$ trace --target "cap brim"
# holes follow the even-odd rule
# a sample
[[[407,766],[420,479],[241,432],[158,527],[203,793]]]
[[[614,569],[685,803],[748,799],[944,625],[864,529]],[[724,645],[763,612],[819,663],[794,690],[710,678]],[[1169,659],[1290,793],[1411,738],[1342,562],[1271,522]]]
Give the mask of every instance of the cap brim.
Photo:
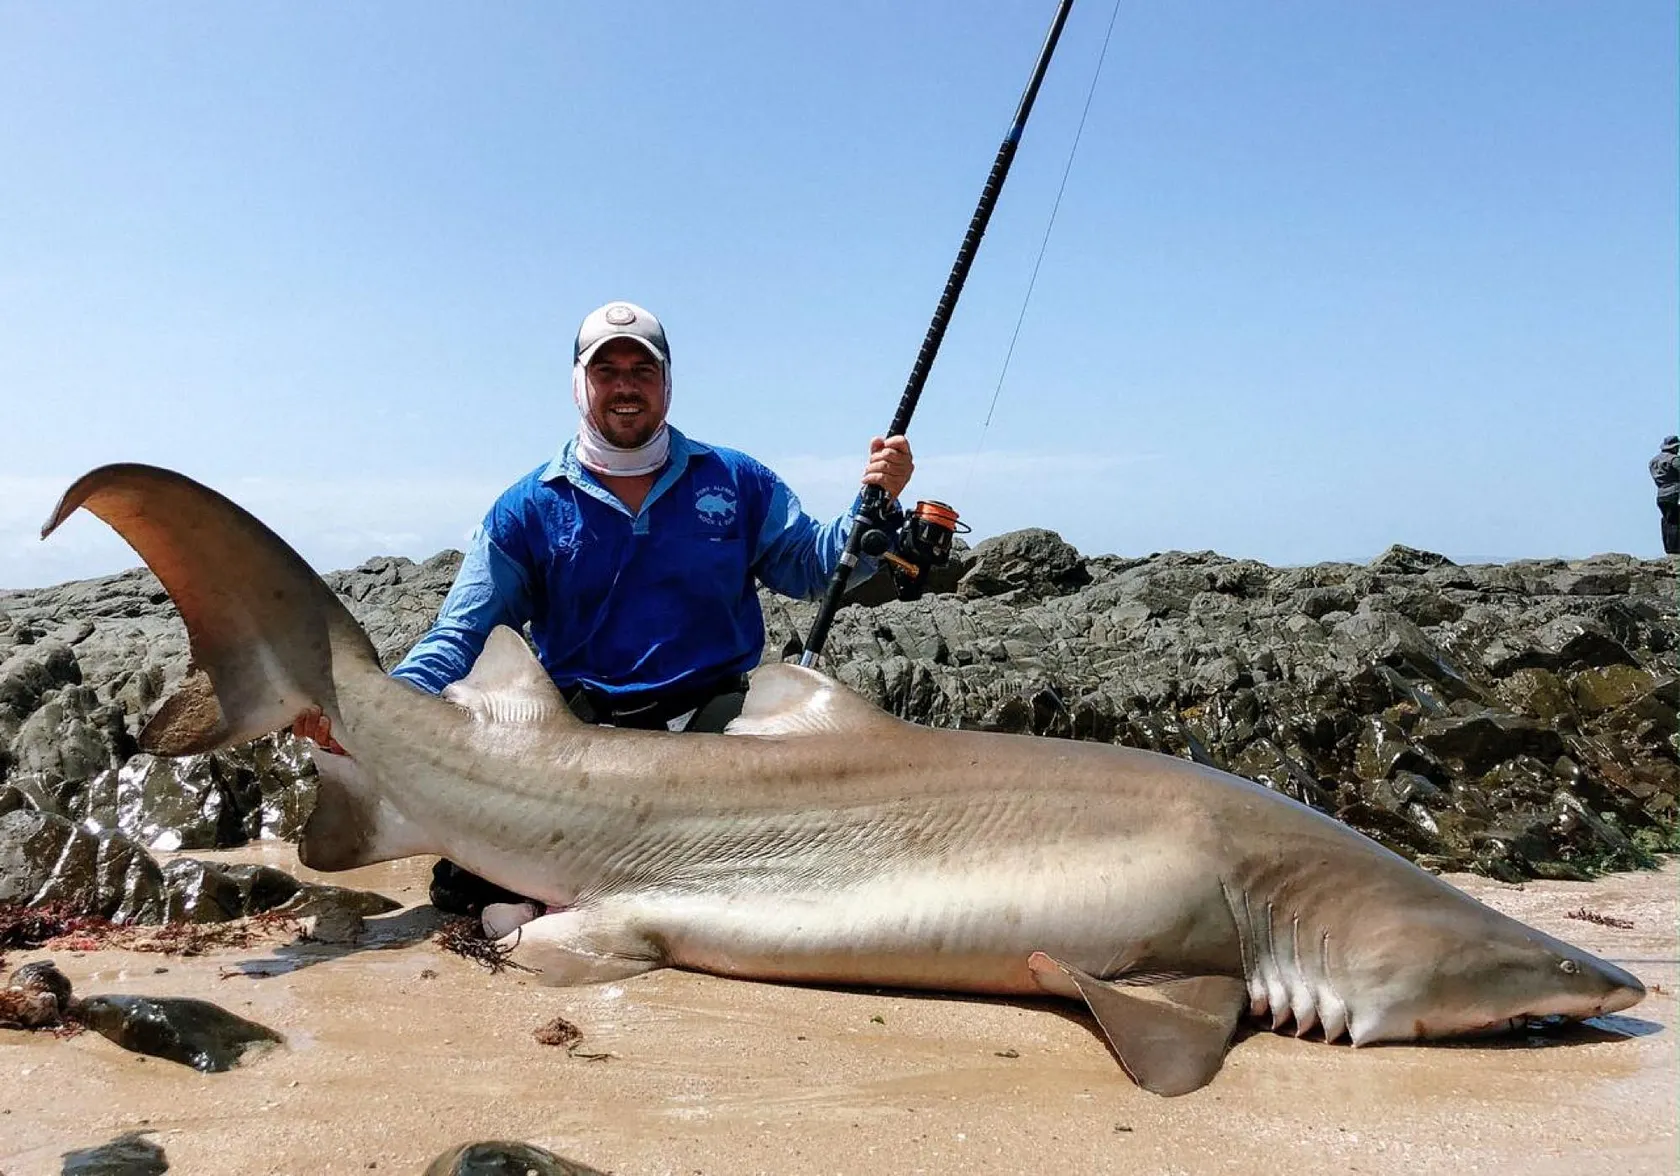
[[[602,336],[579,353],[577,362],[587,365],[593,356],[604,345],[617,339],[627,339],[636,343],[652,355],[663,365],[669,364],[668,358],[664,352],[645,337],[631,332],[620,332]]]

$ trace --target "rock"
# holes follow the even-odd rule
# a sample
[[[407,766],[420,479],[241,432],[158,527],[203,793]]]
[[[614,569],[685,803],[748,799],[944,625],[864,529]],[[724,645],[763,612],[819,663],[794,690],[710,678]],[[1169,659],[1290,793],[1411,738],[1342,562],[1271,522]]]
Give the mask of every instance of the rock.
[[[168,1171],[169,1165],[163,1148],[144,1137],[150,1133],[137,1131],[124,1133],[108,1143],[91,1148],[74,1150],[63,1154],[60,1176],[159,1176]]]
[[[997,536],[960,555],[947,570],[957,591],[865,607],[861,584],[838,615],[823,656],[826,670],[893,713],[931,726],[995,728],[1128,744],[1233,770],[1344,820],[1436,869],[1476,869],[1511,878],[1647,860],[1651,851],[1680,846],[1680,733],[1674,722],[1680,675],[1675,563],[1618,556],[1460,566],[1440,555],[1397,545],[1369,564],[1331,563],[1277,569],[1204,551],[1085,557],[1049,530]],[[304,747],[285,734],[181,762],[140,757],[133,741],[149,711],[179,683],[187,667],[184,631],[154,577],[144,571],[0,597],[0,820],[47,813],[146,845],[233,845],[257,837],[294,838],[312,807],[316,775]],[[420,563],[382,557],[324,577],[368,630],[387,666],[428,626],[460,560],[455,552]],[[176,918],[206,919],[304,902],[290,877],[173,864],[165,887],[141,865],[131,876]],[[816,605],[761,593],[770,661],[800,653]],[[58,827],[50,842],[83,863],[95,850]],[[360,909],[326,919],[327,934],[353,934]],[[1558,794],[1579,800],[1584,817],[1559,807]]]
[[[968,598],[993,596],[1019,590],[1031,596],[1059,595],[1090,582],[1090,574],[1079,552],[1053,531],[1041,529],[1027,529],[985,540],[974,547],[971,560],[958,585],[958,594]]]
[[[607,1176],[602,1171],[575,1161],[565,1159],[543,1149],[522,1142],[487,1141],[457,1146],[438,1156],[426,1169],[424,1176]]]
[[[1456,565],[1446,556],[1402,545],[1396,543],[1388,548],[1368,565],[1373,572],[1392,574],[1418,574]]]
[[[1655,676],[1648,670],[1625,664],[1615,664],[1606,666],[1596,666],[1581,671],[1572,677],[1569,684],[1576,706],[1582,715],[1593,716],[1623,706],[1650,693],[1655,685]]]
[[[1418,742],[1439,758],[1459,763],[1465,772],[1478,775],[1500,763],[1522,755],[1550,762],[1563,753],[1564,747],[1561,737],[1555,729],[1533,719],[1482,709],[1469,715],[1425,720],[1419,723],[1414,733]]]
[[[96,836],[53,814],[22,809],[0,816],[0,905],[61,903],[74,910],[120,922],[161,922],[166,905],[164,877],[156,862],[133,842],[119,835]]]
[[[211,1002],[187,998],[153,998],[125,995],[94,995],[81,1001],[75,1014],[78,1021],[126,1049],[171,1060],[203,1072],[223,1072],[239,1064],[250,1050],[279,1044],[284,1039],[272,1029],[230,1013]]]
[[[18,968],[9,979],[6,988],[0,991],[0,1028],[17,1028],[30,1029],[60,1026],[70,1008],[72,996],[71,983],[51,961],[37,961]]]

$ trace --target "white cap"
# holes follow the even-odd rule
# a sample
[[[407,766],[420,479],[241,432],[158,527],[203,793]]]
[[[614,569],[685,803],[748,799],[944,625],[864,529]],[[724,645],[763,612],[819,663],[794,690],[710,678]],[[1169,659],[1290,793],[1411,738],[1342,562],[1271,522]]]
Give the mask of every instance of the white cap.
[[[619,301],[607,303],[586,316],[579,329],[574,346],[574,362],[587,364],[595,352],[604,344],[615,339],[630,339],[648,349],[662,365],[669,366],[669,349],[664,330],[658,319],[650,312],[632,303]]]

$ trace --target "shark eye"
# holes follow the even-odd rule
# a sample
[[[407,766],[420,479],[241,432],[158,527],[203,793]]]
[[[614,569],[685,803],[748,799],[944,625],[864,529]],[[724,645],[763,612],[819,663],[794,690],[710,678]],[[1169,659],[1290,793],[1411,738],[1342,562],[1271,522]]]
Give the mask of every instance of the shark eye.
[[[1565,959],[1560,962],[1560,969],[1567,974],[1573,975],[1579,973],[1579,966],[1576,961],[1569,959]]]

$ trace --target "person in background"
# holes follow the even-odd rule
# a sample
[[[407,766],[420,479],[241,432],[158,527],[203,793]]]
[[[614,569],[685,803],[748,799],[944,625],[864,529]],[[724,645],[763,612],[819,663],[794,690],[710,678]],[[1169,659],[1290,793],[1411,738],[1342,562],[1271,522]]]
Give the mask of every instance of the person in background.
[[[1663,439],[1659,452],[1649,463],[1650,473],[1656,485],[1662,542],[1665,554],[1680,554],[1680,436],[1671,435]]]

